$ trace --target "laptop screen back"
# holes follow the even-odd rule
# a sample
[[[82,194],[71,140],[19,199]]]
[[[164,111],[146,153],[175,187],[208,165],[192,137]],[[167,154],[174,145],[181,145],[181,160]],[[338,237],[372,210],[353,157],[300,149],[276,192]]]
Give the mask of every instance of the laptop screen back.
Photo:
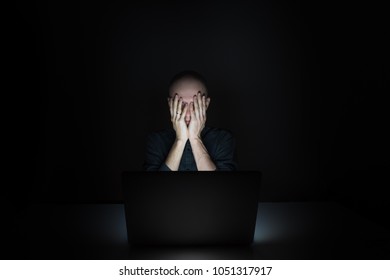
[[[122,178],[125,202],[126,220],[129,243],[134,244],[163,245],[207,245],[230,244],[250,244],[253,240],[257,212],[258,194],[261,176],[261,172],[249,172],[124,172]]]

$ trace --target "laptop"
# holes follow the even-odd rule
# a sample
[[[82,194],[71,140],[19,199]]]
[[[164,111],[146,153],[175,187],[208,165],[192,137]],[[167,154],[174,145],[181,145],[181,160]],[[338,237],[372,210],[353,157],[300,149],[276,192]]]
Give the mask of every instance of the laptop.
[[[122,181],[128,239],[130,245],[250,245],[253,241],[256,221],[261,173],[257,171],[247,171],[243,172],[122,172]]]

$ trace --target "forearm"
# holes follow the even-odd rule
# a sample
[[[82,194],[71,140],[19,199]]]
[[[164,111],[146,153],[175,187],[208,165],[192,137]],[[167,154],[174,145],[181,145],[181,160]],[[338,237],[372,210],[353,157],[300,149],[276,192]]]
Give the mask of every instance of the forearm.
[[[189,138],[192,150],[197,167],[198,171],[213,171],[217,170],[215,165],[211,159],[206,148],[200,138]]]
[[[173,171],[177,171],[179,168],[180,163],[181,159],[185,146],[186,142],[182,140],[178,140],[176,139],[166,159],[165,164]]]

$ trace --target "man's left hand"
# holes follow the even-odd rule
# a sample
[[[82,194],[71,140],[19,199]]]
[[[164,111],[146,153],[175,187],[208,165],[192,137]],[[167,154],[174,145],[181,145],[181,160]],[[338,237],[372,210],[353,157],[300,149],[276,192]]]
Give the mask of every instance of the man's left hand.
[[[210,103],[210,98],[206,98],[206,96],[199,91],[193,98],[193,102],[191,102],[189,107],[191,116],[191,120],[188,127],[189,137],[189,139],[196,139],[196,138],[200,139],[201,137],[201,131],[204,129],[206,120],[206,111]]]

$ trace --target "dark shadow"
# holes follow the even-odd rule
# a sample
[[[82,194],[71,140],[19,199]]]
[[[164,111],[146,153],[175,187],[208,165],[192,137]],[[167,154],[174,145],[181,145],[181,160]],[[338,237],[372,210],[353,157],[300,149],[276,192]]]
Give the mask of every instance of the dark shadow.
[[[185,260],[213,260],[218,259],[222,260],[233,259],[253,259],[253,251],[251,246],[131,246],[129,252],[129,259],[157,259],[162,260],[166,259]]]

